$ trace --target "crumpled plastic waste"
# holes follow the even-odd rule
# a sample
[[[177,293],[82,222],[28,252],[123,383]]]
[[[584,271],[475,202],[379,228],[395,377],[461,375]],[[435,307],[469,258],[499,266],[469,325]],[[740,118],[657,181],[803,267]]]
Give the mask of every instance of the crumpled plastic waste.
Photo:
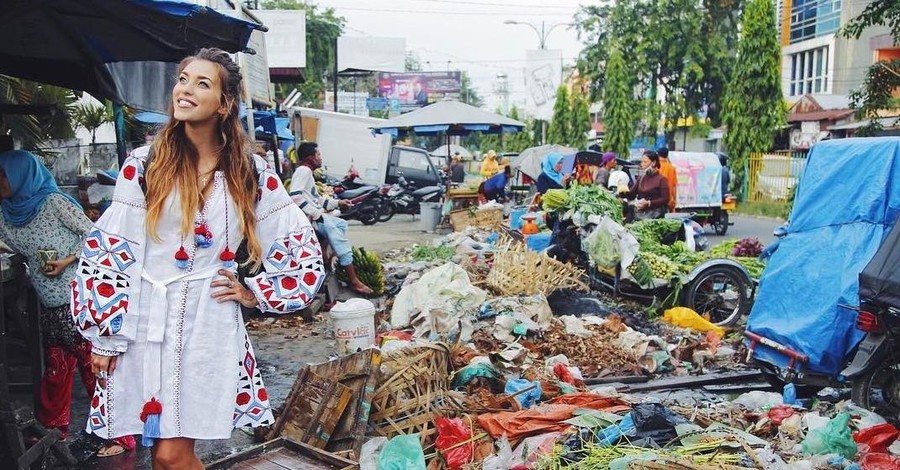
[[[557,439],[563,433],[559,432],[552,432],[526,438],[514,449],[513,454],[526,456],[522,463],[522,467],[527,468],[536,468],[539,459],[544,456],[552,453]]]
[[[483,318],[487,315],[496,314],[493,336],[503,342],[513,342],[516,336],[523,336],[529,331],[542,331],[548,328],[553,315],[545,296],[541,293],[533,296],[507,297],[496,298],[487,302],[481,307],[479,316]]]
[[[802,448],[805,455],[819,455],[833,453],[841,455],[847,459],[851,459],[857,454],[857,446],[851,435],[851,430],[849,425],[851,418],[850,413],[842,412],[829,421],[827,425],[822,429],[815,430],[808,433],[806,438],[802,441]]]
[[[383,447],[389,440],[385,437],[378,436],[370,439],[363,444],[361,448],[359,462],[360,470],[378,470],[378,461],[379,455]]]
[[[471,460],[474,452],[474,446],[472,442],[460,445],[461,443],[472,440],[472,431],[464,424],[460,418],[449,418],[439,417],[435,419],[435,424],[438,432],[438,436],[435,441],[435,446],[440,452],[449,468],[453,470],[457,470]]]
[[[884,423],[862,429],[857,432],[852,434],[854,441],[858,444],[865,444],[867,447],[867,452],[874,453],[889,453],[888,449],[898,437],[898,429],[888,423]]]
[[[469,341],[473,330],[471,319],[488,296],[486,292],[472,285],[465,270],[457,264],[450,262],[428,271],[418,280],[412,284],[403,288],[396,297],[391,312],[391,325],[397,329],[411,325],[415,329],[414,336],[418,338],[431,338],[456,332],[461,341]]]
[[[659,403],[641,403],[634,406],[631,413],[632,419],[635,427],[634,432],[628,437],[643,438],[648,438],[661,447],[666,445],[668,442],[677,437],[676,425],[687,422],[687,420],[666,407]]]
[[[488,361],[478,361],[469,364],[455,372],[452,377],[452,386],[457,389],[463,387],[476,377],[482,377],[494,381],[501,379],[501,373]]]
[[[509,443],[507,436],[505,434],[495,441],[495,445],[497,448],[497,454],[487,457],[482,464],[482,470],[507,470],[516,465],[513,452]]]
[[[378,458],[378,470],[426,470],[426,466],[424,452],[421,446],[419,433],[404,435],[398,435],[390,439],[384,446]]]
[[[530,381],[523,379],[511,379],[505,384],[504,392],[510,396],[522,391],[522,392],[515,396],[516,400],[519,402],[523,409],[531,408],[541,397],[541,386],[539,381]],[[530,388],[531,390],[521,391]]]
[[[668,323],[678,327],[687,328],[701,332],[713,331],[720,337],[724,336],[725,332],[724,328],[716,325],[705,319],[692,309],[685,307],[674,307],[664,311],[663,320]]]
[[[777,406],[783,404],[783,400],[782,395],[777,393],[756,390],[742,394],[731,403],[741,405],[750,410],[757,410],[763,408]]]

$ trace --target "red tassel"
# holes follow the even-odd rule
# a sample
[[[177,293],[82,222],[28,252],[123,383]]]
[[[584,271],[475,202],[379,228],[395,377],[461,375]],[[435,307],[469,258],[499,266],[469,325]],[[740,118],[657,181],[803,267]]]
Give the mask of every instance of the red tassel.
[[[181,246],[175,255],[175,259],[179,261],[187,261],[189,258],[189,256],[184,247],[185,246]]]
[[[161,403],[154,398],[151,398],[151,400],[145,403],[142,410],[140,417],[142,422],[146,422],[148,416],[153,414],[160,415],[162,411],[162,407]]]

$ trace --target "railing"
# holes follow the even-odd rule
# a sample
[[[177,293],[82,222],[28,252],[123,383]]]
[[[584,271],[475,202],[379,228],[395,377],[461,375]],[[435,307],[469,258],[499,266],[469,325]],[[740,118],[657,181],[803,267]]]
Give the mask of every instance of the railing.
[[[794,191],[806,164],[807,151],[778,151],[763,153],[751,153],[749,161],[748,201],[786,202],[792,199]]]

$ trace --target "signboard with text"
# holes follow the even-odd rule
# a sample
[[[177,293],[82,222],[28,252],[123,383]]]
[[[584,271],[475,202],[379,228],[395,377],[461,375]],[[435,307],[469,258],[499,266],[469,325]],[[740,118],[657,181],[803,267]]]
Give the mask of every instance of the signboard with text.
[[[428,104],[447,99],[459,99],[461,87],[461,72],[457,71],[447,72],[421,72],[399,73],[379,73],[378,78],[378,90],[380,97],[388,99],[390,103],[398,102],[401,113],[412,111]]]

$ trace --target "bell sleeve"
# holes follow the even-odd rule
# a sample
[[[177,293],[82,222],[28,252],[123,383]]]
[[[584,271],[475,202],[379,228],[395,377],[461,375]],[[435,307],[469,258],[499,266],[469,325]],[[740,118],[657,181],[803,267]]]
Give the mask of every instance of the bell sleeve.
[[[143,165],[147,152],[147,147],[135,150],[123,165],[117,180],[112,203],[97,222],[88,230],[83,246],[80,251],[75,277],[71,282],[70,313],[77,330],[92,344],[92,353],[108,356],[115,356],[126,351],[129,343],[134,340],[137,327],[138,303],[131,300],[140,298],[140,274],[143,266],[145,202],[140,183],[143,179]]]
[[[255,294],[261,311],[277,313],[290,313],[306,307],[313,299],[324,281],[325,273],[321,248],[309,220],[291,198],[276,175],[257,160],[260,187],[257,208],[257,234],[262,250],[262,272],[254,277],[245,278],[245,285]]]

